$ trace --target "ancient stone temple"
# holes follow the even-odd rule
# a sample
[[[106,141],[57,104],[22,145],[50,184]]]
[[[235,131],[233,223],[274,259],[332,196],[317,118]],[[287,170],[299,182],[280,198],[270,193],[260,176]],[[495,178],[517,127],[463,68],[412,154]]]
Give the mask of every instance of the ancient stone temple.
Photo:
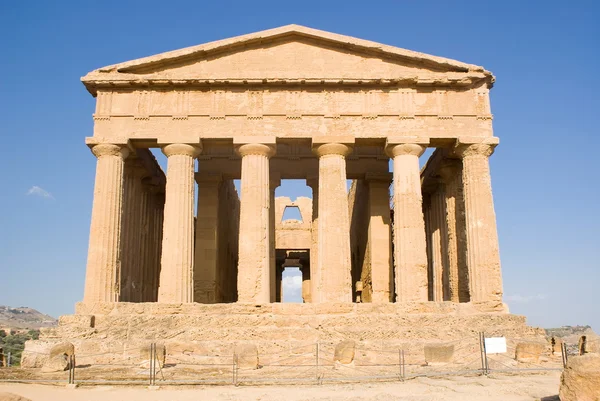
[[[502,281],[489,161],[499,140],[493,134],[489,95],[495,77],[483,67],[290,24],[284,27],[213,42],[97,69],[82,78],[84,86],[96,100],[93,135],[85,140],[97,160],[84,296],[74,315],[62,317],[59,328],[45,331],[42,340],[68,339],[83,348],[112,347],[119,350],[128,342],[155,340],[232,343],[253,339],[260,347],[297,340],[350,338],[362,341],[428,341],[443,338],[431,326],[444,327],[444,339],[480,330],[528,333],[523,317],[510,315],[502,301]],[[281,304],[281,273],[285,266],[301,266],[303,305]],[[303,179],[312,190],[312,198],[275,198],[275,190],[283,179]],[[281,222],[284,208],[298,206],[303,220]],[[167,157],[167,169],[164,173],[149,149],[159,149]],[[427,149],[435,149],[421,170],[419,160]],[[241,180],[238,194],[233,180]]]

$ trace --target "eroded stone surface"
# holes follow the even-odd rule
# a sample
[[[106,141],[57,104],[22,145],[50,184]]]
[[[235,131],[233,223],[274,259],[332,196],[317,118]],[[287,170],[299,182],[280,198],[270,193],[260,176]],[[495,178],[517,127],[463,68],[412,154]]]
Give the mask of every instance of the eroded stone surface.
[[[561,377],[561,382],[559,394],[561,401],[596,401],[600,400],[600,354],[588,354],[580,356],[570,357]]]

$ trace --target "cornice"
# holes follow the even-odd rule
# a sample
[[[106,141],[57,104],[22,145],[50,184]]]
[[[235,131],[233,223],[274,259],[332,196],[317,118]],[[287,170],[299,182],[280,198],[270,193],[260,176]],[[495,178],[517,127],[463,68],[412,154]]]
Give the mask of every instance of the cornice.
[[[396,87],[400,88],[409,87],[449,87],[466,88],[475,85],[488,78],[484,73],[469,73],[450,76],[443,74],[436,76],[408,76],[404,77],[371,79],[359,78],[281,78],[245,79],[241,78],[221,79],[210,79],[188,78],[175,79],[155,78],[141,78],[137,75],[125,76],[121,74],[117,76],[103,76],[99,74],[82,78],[83,83],[91,94],[96,96],[98,90],[127,90],[150,89],[162,90],[169,89],[201,89],[235,87],[259,88],[267,87],[271,88],[275,87],[282,88],[294,86],[331,88],[336,87],[344,88],[353,87]]]

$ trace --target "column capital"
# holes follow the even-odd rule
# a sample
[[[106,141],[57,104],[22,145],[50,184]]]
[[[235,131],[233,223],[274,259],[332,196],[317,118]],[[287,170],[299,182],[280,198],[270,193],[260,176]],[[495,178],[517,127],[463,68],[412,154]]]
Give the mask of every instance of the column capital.
[[[454,152],[456,155],[462,159],[470,157],[488,157],[492,155],[494,151],[495,144],[478,143],[476,144],[459,144],[455,147]]]
[[[120,145],[110,144],[104,143],[106,144],[98,144],[93,146],[91,150],[94,155],[98,158],[105,156],[119,156],[123,159],[127,158],[129,154],[129,149],[124,145]]]
[[[339,155],[345,157],[352,153],[353,148],[353,144],[340,143],[336,142],[330,142],[332,143],[317,144],[313,144],[313,152],[320,157],[330,155]]]
[[[194,145],[179,143],[175,143],[173,144],[169,144],[161,148],[162,152],[168,157],[176,155],[182,155],[189,156],[194,158],[198,156],[202,150],[202,146],[200,144]]]
[[[255,143],[245,143],[247,144],[242,144],[236,147],[236,152],[242,157],[249,155],[256,155],[265,156],[269,158],[275,155],[275,145],[271,144]]]
[[[427,147],[426,144],[413,143],[409,143],[393,144],[388,143],[386,146],[386,152],[388,156],[393,157],[405,155],[411,155],[419,157],[423,154]]]
[[[468,137],[466,138],[459,138],[456,143],[453,152],[456,156],[462,159],[469,157],[489,157],[493,153],[495,148],[499,143],[499,138],[495,137],[483,138],[474,138]]]

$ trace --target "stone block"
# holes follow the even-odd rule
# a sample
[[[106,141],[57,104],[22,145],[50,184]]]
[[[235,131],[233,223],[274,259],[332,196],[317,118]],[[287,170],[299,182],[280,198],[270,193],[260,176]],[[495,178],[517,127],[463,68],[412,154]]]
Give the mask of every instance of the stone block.
[[[427,364],[443,363],[447,363],[452,361],[454,353],[454,345],[446,345],[439,344],[435,345],[424,345],[424,354],[425,360]]]
[[[355,353],[355,349],[356,345],[354,340],[347,340],[341,342],[336,345],[334,353],[334,362],[338,362],[342,364],[349,364],[354,361]]]
[[[596,401],[600,400],[600,354],[584,354],[586,355],[571,357],[569,360],[565,369],[562,374],[559,395],[561,401]]]
[[[50,350],[49,355],[49,359],[52,359],[56,357],[56,356],[65,355],[69,357],[75,353],[75,348],[73,344],[69,342],[63,342],[53,346]]]
[[[36,340],[30,340],[25,343],[25,347],[21,359],[21,367],[26,368],[41,368],[45,364],[49,357],[49,353],[51,348],[56,344],[56,341]]]
[[[237,344],[234,351],[236,356],[237,364],[238,368],[254,369],[258,369],[259,365],[258,349],[255,344]]]
[[[42,372],[59,372],[68,370],[70,365],[69,358],[66,354],[58,354],[48,359],[42,368]]]
[[[64,315],[59,317],[58,326],[74,326],[82,328],[94,328],[94,315]]]
[[[538,342],[521,342],[516,344],[515,351],[515,360],[522,362],[532,362],[536,363],[539,362],[540,356],[547,350],[548,346],[546,343]]]

